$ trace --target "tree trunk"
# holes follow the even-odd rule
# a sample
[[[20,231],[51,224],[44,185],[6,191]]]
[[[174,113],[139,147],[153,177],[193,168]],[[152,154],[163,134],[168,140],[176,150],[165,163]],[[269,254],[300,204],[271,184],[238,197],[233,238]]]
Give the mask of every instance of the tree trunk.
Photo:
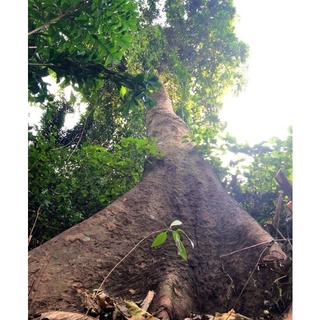
[[[171,101],[165,89],[161,88],[154,96],[157,101],[157,106],[147,113],[146,119],[149,136],[156,136],[159,149],[166,153],[162,159],[151,158],[147,160],[143,178],[135,187],[106,208],[84,221],[29,252],[29,313],[34,314],[54,310],[60,310],[72,312],[85,312],[80,298],[86,289],[91,291],[98,288],[108,273],[139,241],[152,232],[167,228],[171,222],[178,219],[183,223],[181,227],[195,243],[194,249],[184,240],[188,254],[187,262],[177,255],[177,251],[173,241],[167,241],[159,247],[151,248],[151,244],[156,233],[139,244],[131,254],[119,264],[103,284],[103,288],[111,297],[120,297],[135,301],[143,299],[149,290],[154,290],[156,294],[149,311],[154,312],[156,317],[179,319],[189,316],[190,312],[206,313],[225,312],[233,308],[238,312],[250,316],[260,316],[263,309],[263,301],[270,299],[270,287],[274,272],[266,268],[257,269],[257,264],[264,262],[278,268],[277,272],[282,272],[285,255],[267,232],[227,194],[215,176],[211,167],[194,148],[193,143],[184,143],[182,137],[189,134],[188,126],[173,112]],[[252,247],[246,250],[236,251],[248,247]]]

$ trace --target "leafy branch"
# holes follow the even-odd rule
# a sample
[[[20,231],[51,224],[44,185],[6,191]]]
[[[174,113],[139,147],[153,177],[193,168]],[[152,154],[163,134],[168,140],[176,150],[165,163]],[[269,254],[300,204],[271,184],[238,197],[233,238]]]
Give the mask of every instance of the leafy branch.
[[[88,2],[88,0],[84,0],[80,2],[80,4],[74,7],[70,8],[60,15],[45,23],[39,27],[29,32],[28,31],[28,35],[31,35],[38,32],[39,31],[48,26],[55,23],[64,17],[78,10],[80,7]]]

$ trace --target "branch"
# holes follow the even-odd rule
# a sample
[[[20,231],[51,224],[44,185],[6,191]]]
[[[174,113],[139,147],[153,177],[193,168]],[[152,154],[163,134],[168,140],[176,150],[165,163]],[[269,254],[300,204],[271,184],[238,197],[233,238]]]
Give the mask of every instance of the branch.
[[[68,158],[67,157],[67,162],[68,162],[73,154],[77,149],[81,141],[85,131],[86,124],[88,117],[87,119],[86,117],[85,122],[83,126],[83,129],[81,133],[77,143],[75,147],[72,151]]]
[[[277,202],[275,213],[272,224],[277,231],[279,229],[280,217],[281,210],[282,208],[283,196],[283,192],[281,189],[279,192],[279,196]]]
[[[36,223],[41,211],[40,212],[41,208],[41,205],[40,205],[37,211],[36,216],[34,223],[30,232],[30,234],[28,238],[28,246],[30,243],[33,235],[33,231],[35,227]]]
[[[54,64],[42,63],[28,63],[29,66],[44,67],[50,67],[48,68],[56,67],[60,67]],[[63,68],[62,66],[61,68]]]
[[[28,35],[31,35],[50,25],[55,23],[64,17],[72,13],[73,12],[77,11],[81,6],[87,2],[87,0],[82,0],[79,5],[74,7],[67,10],[59,16],[53,19],[48,22],[45,23],[41,26],[29,32],[28,31]]]
[[[279,169],[279,170],[275,176],[275,178],[280,187],[289,198],[291,201],[292,199],[292,186],[288,179],[287,178],[282,170],[283,169]]]
[[[69,58],[69,69],[71,64],[74,72],[81,75],[91,75],[91,77],[96,77],[100,74],[102,75],[102,79],[109,79],[114,82],[118,84],[122,84],[132,89],[138,86],[142,87],[142,84],[135,82],[133,76],[127,76],[115,71],[109,69],[100,64],[96,63],[96,64],[92,63],[85,66],[81,66],[81,61],[78,60],[72,61]],[[68,72],[67,66],[61,63],[60,64],[46,63],[34,63],[30,62],[27,66],[34,67],[46,67],[51,69],[56,73],[55,69],[59,69]]]

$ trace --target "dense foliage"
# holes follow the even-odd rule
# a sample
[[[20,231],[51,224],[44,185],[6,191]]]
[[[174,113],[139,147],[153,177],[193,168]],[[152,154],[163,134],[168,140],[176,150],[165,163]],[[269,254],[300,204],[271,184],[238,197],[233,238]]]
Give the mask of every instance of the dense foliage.
[[[154,105],[147,94],[159,85],[156,75],[165,83],[178,114],[187,122],[191,129],[190,137],[213,166],[228,190],[260,221],[264,222],[267,214],[271,214],[274,203],[272,199],[265,212],[258,207],[259,200],[265,206],[265,200],[249,197],[255,194],[276,193],[276,188],[271,182],[273,173],[285,165],[286,174],[290,176],[291,161],[287,161],[291,156],[290,141],[274,140],[270,146],[262,144],[252,148],[237,145],[230,137],[219,144],[218,133],[223,127],[218,115],[222,102],[222,98],[228,90],[239,91],[245,84],[245,72],[248,47],[236,37],[234,27],[236,11],[231,0],[222,1],[212,0],[195,1],[117,0],[108,1],[94,0],[61,0],[53,2],[49,0],[29,0],[29,100],[34,108],[42,108],[44,112],[40,123],[29,127],[29,231],[33,235],[30,248],[38,245],[103,208],[136,184],[141,177],[144,161],[150,155],[162,156],[157,153],[154,140],[146,139],[144,120],[145,109]],[[221,166],[221,149],[251,155],[254,160],[243,176],[245,183],[240,183],[238,173],[231,180],[232,172]],[[75,111],[76,103],[86,103],[86,109],[72,127],[65,127],[65,118]],[[48,75],[63,87],[72,86],[70,98],[50,91]],[[236,191],[235,184],[241,192]]]
[[[87,87],[87,88],[101,86],[102,81],[98,82],[108,70],[105,68],[113,62],[119,61],[123,55],[125,50],[129,48],[132,38],[132,33],[136,28],[137,19],[136,4],[130,1],[118,0],[113,1],[63,0],[53,2],[49,0],[30,0],[28,8],[29,20],[29,85],[30,99],[35,101],[42,102],[48,97],[47,85],[43,78],[53,71],[58,80],[63,79],[65,85],[72,83],[80,88]]]
[[[228,147],[228,151],[237,155],[236,160],[231,160],[228,164],[227,171],[225,175],[223,183],[226,188],[230,193],[243,207],[248,212],[263,226],[272,234],[276,235],[273,229],[269,227],[274,217],[279,193],[281,189],[275,178],[275,177],[280,168],[292,183],[292,127],[289,127],[287,138],[283,140],[275,137],[266,142],[262,142],[251,147],[247,145],[237,144],[235,139],[229,137]],[[291,199],[286,195],[284,195],[279,229],[283,235],[288,238],[292,238],[292,234],[291,213],[286,209],[286,205]]]

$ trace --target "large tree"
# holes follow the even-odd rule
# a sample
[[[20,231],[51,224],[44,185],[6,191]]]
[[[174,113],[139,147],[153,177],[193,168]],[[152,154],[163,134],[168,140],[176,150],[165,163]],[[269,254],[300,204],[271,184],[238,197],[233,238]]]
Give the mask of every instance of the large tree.
[[[149,26],[140,25],[140,32],[148,35],[145,49],[142,42],[138,51],[134,45],[130,57],[137,57],[125,66],[131,73],[144,72],[153,65],[167,84],[152,95],[156,105],[145,109],[147,136],[156,139],[158,149],[165,155],[148,157],[142,178],[136,186],[99,212],[29,252],[29,311],[32,315],[50,310],[83,311],[82,297],[85,292],[102,286],[112,297],[120,297],[136,301],[141,300],[150,289],[157,292],[150,309],[158,318],[183,319],[192,311],[209,313],[234,309],[246,315],[261,316],[264,301],[274,301],[272,280],[289,277],[287,259],[279,244],[246,212],[228,194],[217,179],[211,166],[196,149],[189,127],[201,120],[212,126],[217,123],[215,115],[221,105],[219,99],[227,88],[242,83],[239,70],[244,54],[241,49],[245,48],[235,36],[232,24],[235,12],[231,1],[178,2],[166,1],[167,25],[163,27],[153,26],[155,8],[143,14]],[[124,46],[127,42],[128,24],[117,23],[129,20],[136,15],[125,13],[125,7],[132,13],[130,1],[114,2],[98,2],[80,1],[77,6],[71,6],[63,0],[64,10],[46,0],[47,10],[35,1],[30,14],[43,18],[43,23],[31,24],[30,67],[30,89],[32,100],[39,102],[52,101],[42,77],[53,70],[59,78],[65,77],[66,82],[76,84],[91,103],[98,103],[99,97],[91,94],[97,89],[103,90],[104,81],[113,81],[123,93],[129,87],[134,98],[141,95],[143,87],[153,83],[141,75],[132,76],[118,72],[121,64],[110,65],[110,61],[120,60]],[[180,220],[186,233],[195,244],[194,249],[187,245],[188,258],[185,262],[177,255],[175,243],[165,242],[161,247],[151,248],[152,236],[167,228],[173,220]],[[163,47],[160,55],[152,56],[147,47],[154,41],[155,46]],[[74,38],[82,36],[90,42],[81,46],[74,45]],[[89,28],[82,29],[81,22],[86,19],[89,15]],[[96,18],[103,25],[92,32]],[[45,16],[48,11],[57,13],[55,18]],[[105,282],[105,276],[122,260]],[[144,57],[159,59],[158,64]],[[205,29],[200,29],[204,21],[208,22]],[[152,32],[157,33],[157,39],[151,38]],[[170,70],[174,70],[175,74],[170,80]],[[103,19],[101,12],[109,12]],[[183,37],[185,29],[189,37]],[[136,249],[126,257],[132,248]],[[73,27],[68,30],[69,22]],[[143,61],[140,67],[137,61]]]
[[[111,296],[119,296],[138,301],[145,296],[148,290],[155,290],[156,296],[151,308],[157,317],[183,319],[192,311],[207,312],[228,310],[232,308],[250,316],[261,314],[264,300],[272,300],[270,281],[276,272],[285,275],[287,271],[285,262],[286,258],[280,247],[266,231],[228,195],[214,175],[213,170],[193,148],[194,144],[183,142],[183,137],[189,134],[189,130],[185,123],[173,112],[171,101],[164,87],[154,95],[158,105],[147,113],[148,135],[156,137],[159,149],[165,152],[165,157],[148,159],[143,178],[135,187],[103,210],[88,219],[66,231],[30,252],[29,262],[30,308],[31,313],[43,312],[48,310],[83,311],[81,296],[86,290],[98,288],[106,275],[143,237],[153,231],[166,228],[172,221],[177,219],[183,222],[184,230],[195,243],[195,249],[188,248],[188,261],[184,262],[177,256],[174,246],[168,244],[158,249],[150,247],[150,241],[145,241],[123,262],[107,280],[103,287]],[[274,270],[266,268],[255,272],[258,264],[262,264]],[[249,249],[230,254],[245,247]]]

